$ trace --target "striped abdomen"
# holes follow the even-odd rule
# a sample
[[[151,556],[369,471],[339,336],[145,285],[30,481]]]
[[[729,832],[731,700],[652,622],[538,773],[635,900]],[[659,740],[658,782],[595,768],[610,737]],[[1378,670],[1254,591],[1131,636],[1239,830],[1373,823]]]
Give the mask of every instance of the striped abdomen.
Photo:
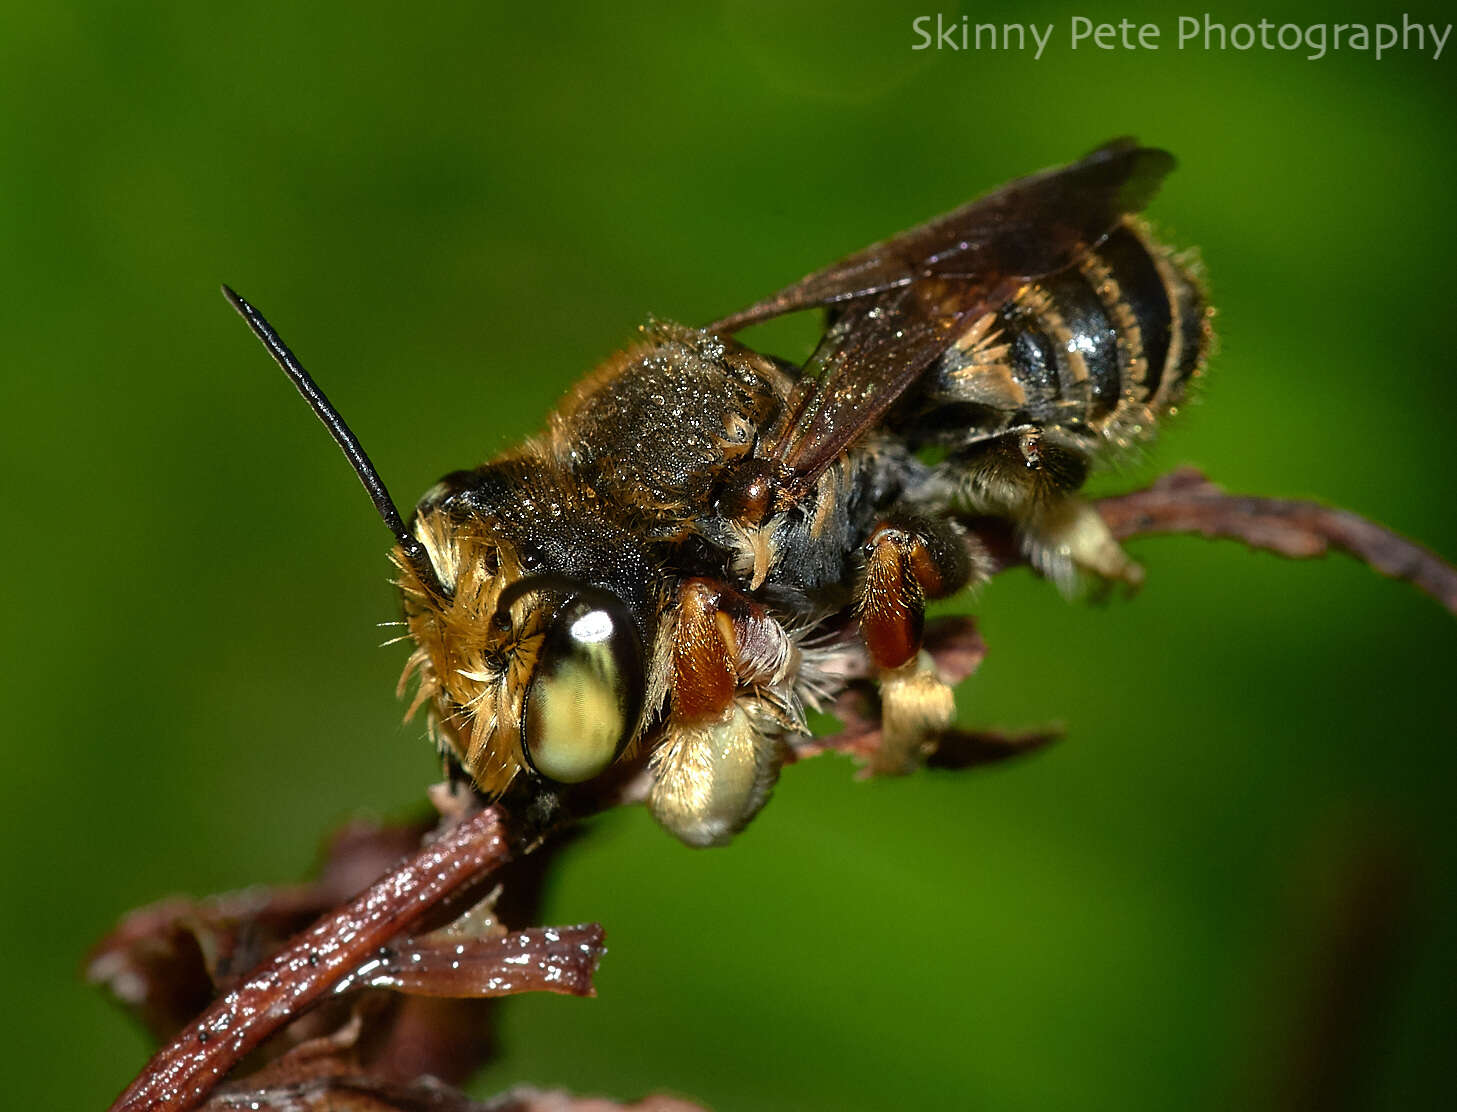
[[[1056,426],[1072,434],[1123,443],[1146,432],[1153,419],[1179,401],[1188,379],[1200,369],[1210,340],[1209,316],[1202,290],[1188,268],[1150,238],[1142,225],[1129,219],[1077,265],[1022,287],[1005,305],[975,321],[938,365],[916,424],[923,435],[951,445],[976,442],[1003,429]]]

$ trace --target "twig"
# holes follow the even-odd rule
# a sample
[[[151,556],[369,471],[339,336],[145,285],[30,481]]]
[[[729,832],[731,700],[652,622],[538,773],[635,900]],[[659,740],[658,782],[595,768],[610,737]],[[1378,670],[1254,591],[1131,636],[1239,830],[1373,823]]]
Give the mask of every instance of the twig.
[[[113,1106],[113,1112],[183,1112],[194,1107],[250,1051],[332,989],[337,982],[368,960],[372,954],[452,893],[506,861],[509,853],[498,809],[488,807],[449,830],[339,910],[324,917],[264,963],[241,986],[221,996],[202,1016],[159,1052]]]
[[[284,1085],[245,1089],[220,1095],[207,1105],[207,1112],[256,1112],[260,1109],[286,1110],[290,1112],[455,1112],[706,1112],[701,1106],[675,1097],[655,1094],[628,1105],[602,1098],[577,1097],[562,1091],[545,1091],[526,1086],[515,1088],[481,1103],[429,1077],[408,1084],[394,1083],[366,1075],[330,1076]]]
[[[1311,502],[1227,494],[1193,468],[1182,468],[1165,476],[1145,490],[1101,500],[1097,507],[1117,538],[1168,533],[1195,533],[1206,536],[1241,540],[1249,546],[1300,559],[1322,556],[1333,547],[1348,553],[1384,575],[1410,583],[1457,615],[1457,570],[1430,550],[1356,514]]]
[[[597,923],[572,926],[531,928],[491,938],[463,941],[447,929],[384,948],[357,969],[340,979],[333,990],[340,993],[357,987],[386,988],[409,994],[454,999],[502,997],[536,990],[583,997],[596,994],[591,980],[603,947],[603,929]]]

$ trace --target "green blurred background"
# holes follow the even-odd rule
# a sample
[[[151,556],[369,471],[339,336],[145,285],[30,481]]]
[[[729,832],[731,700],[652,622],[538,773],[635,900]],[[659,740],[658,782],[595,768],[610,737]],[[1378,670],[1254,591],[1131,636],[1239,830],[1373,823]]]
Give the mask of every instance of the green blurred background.
[[[377,647],[394,612],[381,527],[337,452],[216,291],[225,279],[265,309],[352,422],[402,502],[531,431],[574,379],[628,339],[645,313],[702,322],[881,236],[1124,132],[1170,148],[1181,158],[1152,215],[1174,241],[1202,248],[1223,340],[1202,392],[1139,466],[1098,481],[1121,490],[1188,461],[1235,490],[1329,499],[1456,554],[1452,275],[1455,41],[1444,56],[1176,51],[1173,13],[1147,5],[988,4],[968,10],[976,20],[1057,23],[1046,55],[912,53],[911,18],[936,6],[741,3],[687,6],[50,4],[9,7],[0,39],[0,282],[5,308],[3,479],[8,528],[4,817],[7,1103],[14,1108],[102,1107],[148,1054],[140,1033],[77,975],[83,951],[127,909],[155,898],[299,878],[326,832],[353,813],[408,814],[438,770],[417,725],[401,726],[393,689],[405,652]],[[1406,1109],[1439,1104],[1457,1031],[1457,835],[1453,798],[1457,624],[1433,602],[1344,558],[1299,564],[1191,538],[1134,543],[1149,578],[1140,598],[1102,608],[1069,605],[1024,571],[1001,577],[975,598],[991,656],[958,695],[967,724],[1068,727],[1059,748],[996,771],[861,784],[837,757],[793,768],[751,830],[726,851],[688,852],[636,810],[603,817],[562,863],[545,921],[602,920],[610,935],[596,1000],[523,998],[504,1019],[505,1053],[473,1091],[528,1081],[626,1097],[668,1089],[721,1108],[1217,1109],[1288,1104],[1300,1053],[1349,1064],[1349,1106]],[[1158,20],[1160,52],[1068,50],[1073,15]],[[1219,20],[1371,21],[1391,15],[1367,6],[1214,9]],[[1346,953],[1352,893],[1366,892],[1374,954]],[[1355,1043],[1321,1038],[1341,988],[1354,1000]],[[812,321],[765,330],[784,355],[804,355]]]

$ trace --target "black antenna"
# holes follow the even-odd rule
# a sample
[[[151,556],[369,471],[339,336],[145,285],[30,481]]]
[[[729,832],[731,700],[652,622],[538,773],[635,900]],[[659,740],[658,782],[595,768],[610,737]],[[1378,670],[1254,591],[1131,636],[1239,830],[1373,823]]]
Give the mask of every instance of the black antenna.
[[[224,283],[221,288],[225,297],[263,344],[328,430],[354,469],[381,517],[424,585],[440,599],[447,596],[424,547],[407,529],[385,485],[359,441],[322,391],[268,322],[257,309]]]

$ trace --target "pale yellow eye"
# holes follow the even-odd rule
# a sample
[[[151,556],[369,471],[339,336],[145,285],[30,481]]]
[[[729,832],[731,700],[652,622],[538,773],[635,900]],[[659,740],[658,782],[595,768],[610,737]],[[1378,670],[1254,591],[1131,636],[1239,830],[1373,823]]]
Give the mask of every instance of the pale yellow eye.
[[[522,725],[522,742],[527,762],[539,775],[561,783],[578,783],[600,774],[615,760],[635,732],[643,698],[641,655],[636,630],[620,602],[597,591],[585,591],[562,607],[542,648],[541,659],[528,690]]]

